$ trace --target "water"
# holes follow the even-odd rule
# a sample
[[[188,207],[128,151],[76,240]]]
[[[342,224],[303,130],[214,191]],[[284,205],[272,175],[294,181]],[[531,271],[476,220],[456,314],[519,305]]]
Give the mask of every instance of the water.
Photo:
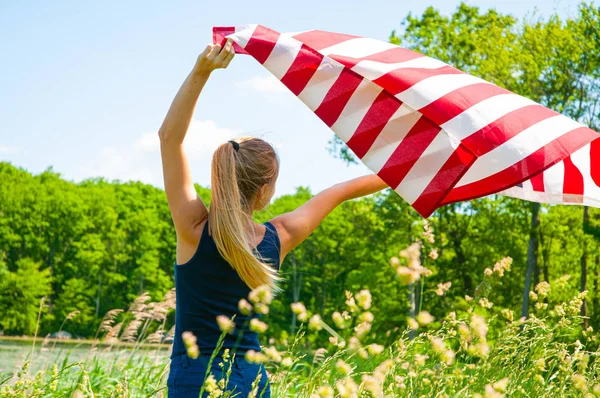
[[[132,354],[132,348],[114,347],[106,347],[94,348],[88,343],[69,343],[57,342],[54,347],[52,342],[42,347],[41,341],[37,341],[35,350],[32,357],[32,341],[4,341],[0,340],[0,380],[9,374],[19,369],[26,360],[31,356],[30,372],[34,373],[46,367],[50,367],[54,363],[61,364],[67,358],[69,363],[85,361],[94,357],[100,357],[106,359],[128,357]],[[138,356],[145,355],[162,362],[167,362],[170,352],[169,347],[163,346],[159,347],[137,348],[133,355]]]

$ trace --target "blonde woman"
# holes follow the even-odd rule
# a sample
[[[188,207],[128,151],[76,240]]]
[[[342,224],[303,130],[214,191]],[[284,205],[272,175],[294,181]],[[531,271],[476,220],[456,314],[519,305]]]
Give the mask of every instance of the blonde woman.
[[[206,375],[211,372],[218,382],[224,370],[217,365],[223,360],[218,357],[209,365],[210,356],[215,351],[221,332],[216,320],[217,316],[235,317],[235,329],[225,336],[219,355],[226,349],[237,352],[226,389],[238,397],[247,397],[253,382],[258,378],[258,396],[270,397],[267,375],[263,367],[244,360],[244,353],[250,350],[261,351],[257,334],[248,328],[249,321],[257,314],[244,315],[238,308],[239,300],[247,298],[251,289],[266,285],[275,290],[279,281],[278,271],[281,263],[287,254],[308,237],[328,213],[344,201],[373,193],[387,187],[377,176],[366,176],[336,185],[320,193],[296,210],[279,216],[264,224],[258,224],[252,221],[252,213],[263,208],[271,201],[279,171],[279,160],[272,146],[259,138],[242,138],[223,143],[215,152],[212,160],[211,201],[209,210],[196,193],[185,153],[182,145],[200,92],[214,70],[227,67],[235,54],[230,41],[222,48],[218,45],[209,45],[198,58],[194,67],[177,94],[159,131],[165,189],[177,236],[175,279],[177,299],[175,336],[168,382],[169,397],[198,397]],[[200,355],[195,360],[187,355],[182,336],[182,332],[190,332],[196,337]]]

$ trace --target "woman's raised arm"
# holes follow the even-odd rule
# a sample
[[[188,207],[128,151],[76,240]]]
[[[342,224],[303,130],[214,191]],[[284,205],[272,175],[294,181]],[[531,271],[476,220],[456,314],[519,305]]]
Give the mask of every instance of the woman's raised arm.
[[[353,179],[333,186],[319,193],[297,209],[288,213],[279,216],[273,219],[272,222],[279,234],[281,242],[281,260],[294,248],[306,239],[317,227],[328,214],[344,201],[368,195],[379,191],[388,187],[377,175],[370,175]]]
[[[170,210],[174,223],[178,239],[195,244],[199,241],[197,227],[207,214],[206,207],[197,194],[194,187],[188,162],[183,147],[183,142],[191,121],[195,106],[200,93],[212,71],[218,68],[227,68],[234,54],[232,43],[228,41],[223,49],[218,45],[210,45],[200,54],[194,67],[182,85],[172,103],[159,132],[165,190]]]

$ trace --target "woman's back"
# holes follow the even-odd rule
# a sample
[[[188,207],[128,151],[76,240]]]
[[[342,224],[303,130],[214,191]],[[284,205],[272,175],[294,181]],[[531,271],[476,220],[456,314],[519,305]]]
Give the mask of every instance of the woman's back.
[[[172,357],[187,354],[181,337],[182,333],[188,331],[195,335],[201,355],[211,355],[221,334],[216,318],[221,315],[231,318],[235,315],[235,330],[226,336],[222,347],[241,352],[252,350],[260,351],[257,334],[249,330],[250,319],[258,315],[246,316],[239,313],[238,304],[241,299],[247,299],[250,289],[233,268],[220,254],[215,243],[210,234],[207,221],[204,226],[196,252],[188,262],[175,266],[175,281],[177,297],[175,335]],[[261,260],[275,268],[279,268],[281,246],[278,234],[273,225],[267,222],[264,237],[254,251]]]

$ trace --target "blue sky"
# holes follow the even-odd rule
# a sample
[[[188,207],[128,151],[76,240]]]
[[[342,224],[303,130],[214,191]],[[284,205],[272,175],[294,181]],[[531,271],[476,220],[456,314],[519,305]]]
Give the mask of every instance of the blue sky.
[[[0,158],[37,174],[50,166],[68,179],[78,181],[89,177],[102,176],[109,179],[140,180],[161,187],[162,179],[156,133],[175,93],[199,54],[210,40],[212,27],[259,23],[281,32],[320,29],[386,40],[409,12],[420,14],[430,4],[448,15],[457,7],[459,1],[437,0],[417,2],[397,1],[306,0],[302,2],[272,1],[233,1],[225,3],[200,1],[129,1],[125,2],[45,1],[0,1]],[[310,186],[314,193],[334,183],[370,172],[363,166],[348,166],[328,153],[326,148],[332,134],[299,100],[269,79],[268,73],[250,57],[237,56],[227,70],[214,73],[200,97],[188,138],[187,146],[195,182],[209,186],[211,154],[218,144],[236,135],[254,135],[266,138],[278,148],[282,164],[276,195],[294,192],[297,186]],[[521,17],[535,9],[544,16],[556,11],[565,16],[575,13],[578,1],[507,1],[471,0],[469,4],[495,9]]]

